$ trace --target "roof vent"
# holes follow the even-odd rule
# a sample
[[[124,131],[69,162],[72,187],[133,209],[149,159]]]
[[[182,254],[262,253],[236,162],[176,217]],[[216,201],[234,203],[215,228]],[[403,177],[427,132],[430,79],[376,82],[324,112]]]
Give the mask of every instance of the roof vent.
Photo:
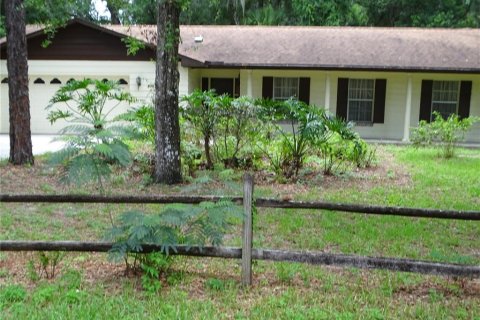
[[[202,43],[203,41],[203,36],[201,35],[197,36],[195,36],[194,39],[195,43]]]

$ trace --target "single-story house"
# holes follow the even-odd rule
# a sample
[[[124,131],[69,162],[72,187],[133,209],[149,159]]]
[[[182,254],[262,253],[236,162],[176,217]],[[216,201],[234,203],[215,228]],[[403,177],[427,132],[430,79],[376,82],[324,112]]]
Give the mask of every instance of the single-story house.
[[[235,96],[267,97],[276,100],[286,99],[292,96],[325,109],[357,124],[356,129],[363,138],[409,141],[411,127],[416,126],[420,120],[431,121],[433,110],[445,115],[456,113],[463,117],[471,115],[480,117],[480,29],[430,29],[408,28],[248,26],[181,26],[181,37],[179,69],[180,73],[180,95],[187,94],[197,88],[205,89],[214,88],[220,93],[228,93]],[[32,133],[55,133],[63,124],[51,125],[46,119],[48,101],[61,84],[71,79],[91,78],[117,80],[133,95],[141,99],[150,99],[154,87],[155,69],[154,65],[156,26],[124,26],[98,25],[75,18],[57,32],[51,44],[45,48],[41,46],[46,37],[41,26],[27,26],[27,35],[30,85],[31,125]],[[8,133],[8,77],[6,65],[6,39],[0,40],[1,116],[0,133]],[[128,36],[136,38],[147,44],[135,55],[128,55],[123,39]],[[480,125],[476,124],[467,137],[467,141],[480,143]]]

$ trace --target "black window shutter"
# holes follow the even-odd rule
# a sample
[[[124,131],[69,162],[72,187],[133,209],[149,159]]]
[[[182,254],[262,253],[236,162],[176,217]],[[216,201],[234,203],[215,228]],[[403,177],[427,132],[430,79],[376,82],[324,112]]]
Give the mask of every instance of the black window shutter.
[[[385,108],[386,90],[386,79],[376,79],[375,82],[375,91],[373,117],[373,123],[384,123]]]
[[[302,78],[299,78],[299,93],[298,100],[303,102],[307,104],[309,104],[310,94],[310,78],[306,77]]]
[[[349,79],[347,78],[338,78],[337,99],[337,101],[336,116],[345,120],[347,120],[347,116],[348,94],[348,87]]]
[[[202,77],[202,81],[201,85],[202,91],[208,91],[209,89],[209,79],[205,77]]]
[[[265,99],[272,99],[273,97],[273,77],[263,77],[262,93],[262,97]]]
[[[470,101],[471,97],[472,81],[461,81],[460,88],[459,105],[458,110],[458,114],[461,119],[469,117],[470,111]]]
[[[419,120],[424,120],[430,123],[431,115],[432,93],[433,81],[431,80],[422,80],[421,92],[420,107],[420,113]]]

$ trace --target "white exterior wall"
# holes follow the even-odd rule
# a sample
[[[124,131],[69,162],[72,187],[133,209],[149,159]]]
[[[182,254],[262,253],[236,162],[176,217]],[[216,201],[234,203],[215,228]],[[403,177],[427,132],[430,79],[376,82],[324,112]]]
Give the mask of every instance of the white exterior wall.
[[[472,92],[470,110],[470,115],[475,116],[480,118],[480,74],[475,79],[472,84]],[[480,122],[477,122],[470,131],[467,135],[466,140],[469,141],[476,142],[480,143]]]
[[[264,76],[281,77],[310,77],[310,103],[320,107],[327,107],[334,115],[336,111],[338,78],[387,79],[385,110],[385,120],[383,124],[374,124],[370,126],[359,126],[355,129],[365,138],[393,140],[402,140],[405,116],[408,76],[412,77],[412,105],[410,121],[412,127],[418,124],[420,105],[421,82],[425,79],[432,80],[467,80],[472,81],[472,91],[470,109],[470,115],[480,117],[480,75],[461,75],[449,74],[382,72],[288,70],[205,69],[185,68],[179,65],[180,81],[179,92],[180,96],[190,93],[197,88],[201,88],[201,77],[219,77],[240,78],[240,95],[247,95],[249,74],[252,82],[252,96],[259,99],[262,95],[262,84]],[[35,60],[29,61],[30,95],[32,126],[32,133],[56,133],[62,124],[52,125],[47,121],[45,107],[59,85],[50,85],[49,81],[55,77],[59,79],[64,83],[70,78],[81,79],[85,77],[101,79],[118,79],[123,78],[129,83],[126,89],[135,97],[151,102],[154,94],[155,74],[155,62],[87,61],[48,61]],[[0,92],[1,96],[0,133],[8,133],[8,85],[1,83]],[[467,136],[467,142],[480,142],[480,125],[478,122]],[[2,60],[0,64],[0,80],[7,76],[6,61]],[[45,85],[32,84],[34,80],[39,77],[46,81]],[[137,86],[136,77],[141,78],[141,86]],[[324,91],[329,87],[329,95]],[[330,106],[324,106],[329,100]],[[330,81],[329,85],[325,82]]]
[[[250,70],[196,69],[195,80],[189,78],[190,83],[196,82],[200,88],[200,77],[236,77],[240,74],[240,86],[241,95],[247,95],[248,81],[248,73],[251,72],[253,98],[260,98],[262,94],[262,87],[263,77],[310,77],[310,103],[320,107],[326,107],[331,113],[336,114],[338,78],[381,79],[387,79],[384,124],[376,124],[369,126],[357,126],[356,131],[364,138],[384,140],[402,140],[405,121],[406,104],[408,77],[412,76],[412,105],[410,121],[410,127],[415,127],[419,121],[421,86],[422,80],[441,80],[472,81],[472,89],[470,111],[470,116],[480,116],[480,75],[462,74],[421,73],[381,72],[347,71],[322,71],[300,70],[266,70],[260,69]],[[480,142],[480,123],[477,123],[470,131],[466,138],[468,142]],[[325,89],[330,87],[330,96],[326,95]],[[325,106],[325,101],[330,102],[330,106]],[[326,83],[327,79],[331,80],[329,86]]]

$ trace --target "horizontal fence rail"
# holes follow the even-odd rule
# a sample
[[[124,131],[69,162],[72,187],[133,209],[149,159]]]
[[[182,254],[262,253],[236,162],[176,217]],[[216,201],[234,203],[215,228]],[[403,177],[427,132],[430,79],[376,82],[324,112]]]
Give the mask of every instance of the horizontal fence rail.
[[[276,261],[286,261],[322,265],[346,266],[367,269],[384,269],[396,271],[468,277],[480,277],[480,266],[440,263],[418,260],[336,254],[320,252],[288,251],[252,248],[253,239],[252,218],[252,206],[270,208],[301,209],[311,209],[379,215],[466,220],[480,220],[480,211],[462,211],[363,205],[314,201],[295,201],[259,198],[253,198],[253,178],[248,174],[244,175],[244,197],[167,195],[151,196],[123,196],[79,195],[19,195],[0,194],[0,203],[104,203],[127,204],[166,204],[171,203],[198,204],[202,202],[217,202],[223,200],[229,200],[244,207],[244,217],[242,239],[242,248],[220,247],[196,247],[176,246],[174,250],[170,250],[169,254],[176,255],[242,259],[242,285],[252,285],[252,259]],[[39,241],[14,241],[6,240],[0,242],[0,251],[72,251],[107,252],[112,248],[113,242],[86,242],[64,241],[49,242]],[[162,245],[144,244],[142,254],[162,250]]]
[[[440,263],[418,260],[375,257],[366,257],[362,256],[303,251],[288,251],[264,249],[252,249],[252,258],[257,260],[280,261],[296,262],[317,265],[330,265],[352,267],[367,269],[383,269],[396,271],[422,273],[427,274],[469,277],[480,278],[480,266]],[[45,241],[0,241],[0,251],[59,251],[82,252],[108,252],[112,247],[114,243],[110,242],[92,242],[58,241],[49,242]],[[233,259],[242,259],[242,248],[226,247],[197,247],[177,246],[168,251],[170,255],[176,255]],[[141,253],[148,253],[162,250],[162,246],[157,245],[145,244]]]
[[[387,206],[378,206],[338,203],[333,203],[317,201],[298,201],[282,200],[263,198],[257,198],[252,201],[256,207],[273,208],[298,209],[318,209],[344,212],[381,215],[448,219],[461,220],[473,220],[480,221],[480,211],[443,210],[435,209],[411,208]],[[16,195],[0,194],[0,202],[15,202],[19,203],[23,202],[38,203],[94,203],[139,204],[165,204],[172,203],[195,204],[208,201],[215,202],[223,200],[229,200],[237,204],[243,204],[243,197],[205,196],[113,196],[87,195]]]

